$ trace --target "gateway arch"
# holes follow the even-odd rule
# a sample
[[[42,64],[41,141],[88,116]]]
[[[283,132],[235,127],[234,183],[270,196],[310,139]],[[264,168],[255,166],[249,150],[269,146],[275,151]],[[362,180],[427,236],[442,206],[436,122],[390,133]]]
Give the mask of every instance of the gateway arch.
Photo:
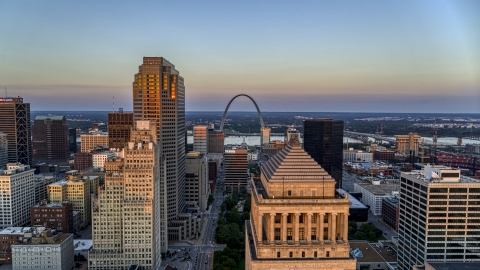
[[[248,95],[244,94],[240,94],[233,97],[228,104],[224,112],[221,122],[220,126],[220,130],[223,131],[224,124],[228,110],[231,104],[237,97],[244,96],[248,98],[252,101],[255,106],[260,120],[260,124],[262,129],[265,127],[261,112],[256,102],[255,102],[253,98]]]

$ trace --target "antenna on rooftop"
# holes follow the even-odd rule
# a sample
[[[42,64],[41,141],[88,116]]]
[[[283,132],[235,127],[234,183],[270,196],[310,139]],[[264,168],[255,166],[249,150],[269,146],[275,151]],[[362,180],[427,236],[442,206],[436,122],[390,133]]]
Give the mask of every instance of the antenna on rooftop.
[[[112,109],[112,113],[116,112],[114,110],[114,95],[113,98]]]

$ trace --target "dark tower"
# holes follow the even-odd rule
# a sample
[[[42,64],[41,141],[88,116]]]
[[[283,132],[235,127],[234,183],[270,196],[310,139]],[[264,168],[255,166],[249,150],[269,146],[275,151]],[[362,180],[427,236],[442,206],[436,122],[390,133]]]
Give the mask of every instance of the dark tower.
[[[30,103],[23,103],[23,98],[19,97],[15,98],[7,97],[5,98],[0,98],[0,131],[5,133],[7,135],[8,147],[8,162],[13,163],[19,162],[26,165],[32,165],[32,148],[31,137],[30,114]]]
[[[77,129],[75,128],[69,128],[69,149],[71,153],[77,153]]]
[[[108,114],[108,130],[109,144],[109,148],[117,148],[119,149],[124,148],[125,144],[130,141],[130,133],[133,126],[133,113],[124,113],[122,108],[120,108],[119,112],[113,112]]]
[[[64,160],[68,158],[70,150],[69,143],[69,130],[65,116],[36,116],[32,127],[33,143],[33,158],[36,160]]]
[[[343,134],[344,122],[340,120],[334,120],[330,118],[327,119],[323,118],[318,118],[310,120],[305,120],[303,124],[304,126],[304,138],[303,142],[305,151],[321,166],[336,180],[336,188],[342,188],[342,174],[343,152]]]

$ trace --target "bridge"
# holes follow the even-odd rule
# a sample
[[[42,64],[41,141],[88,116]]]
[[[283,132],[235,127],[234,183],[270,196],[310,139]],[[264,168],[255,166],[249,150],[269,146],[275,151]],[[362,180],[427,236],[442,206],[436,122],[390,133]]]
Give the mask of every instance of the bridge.
[[[360,139],[362,142],[367,143],[370,137],[374,139],[376,143],[381,143],[382,141],[386,141],[393,144],[396,142],[395,138],[391,138],[385,137],[381,135],[375,134],[364,133],[349,131],[344,131],[344,136],[347,137],[358,139]]]

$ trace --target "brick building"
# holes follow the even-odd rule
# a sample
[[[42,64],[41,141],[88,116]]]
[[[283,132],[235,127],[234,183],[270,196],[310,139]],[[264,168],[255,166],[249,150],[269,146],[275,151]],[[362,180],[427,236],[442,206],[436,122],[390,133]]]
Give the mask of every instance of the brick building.
[[[400,213],[399,210],[399,199],[395,197],[387,197],[382,199],[382,218],[384,222],[392,228],[394,228],[397,232],[398,230],[398,225]]]
[[[56,232],[70,233],[74,231],[73,214],[73,207],[71,203],[67,200],[60,203],[48,203],[47,200],[42,200],[40,203],[30,208],[31,226],[38,227],[38,226],[49,227],[58,231]]]

